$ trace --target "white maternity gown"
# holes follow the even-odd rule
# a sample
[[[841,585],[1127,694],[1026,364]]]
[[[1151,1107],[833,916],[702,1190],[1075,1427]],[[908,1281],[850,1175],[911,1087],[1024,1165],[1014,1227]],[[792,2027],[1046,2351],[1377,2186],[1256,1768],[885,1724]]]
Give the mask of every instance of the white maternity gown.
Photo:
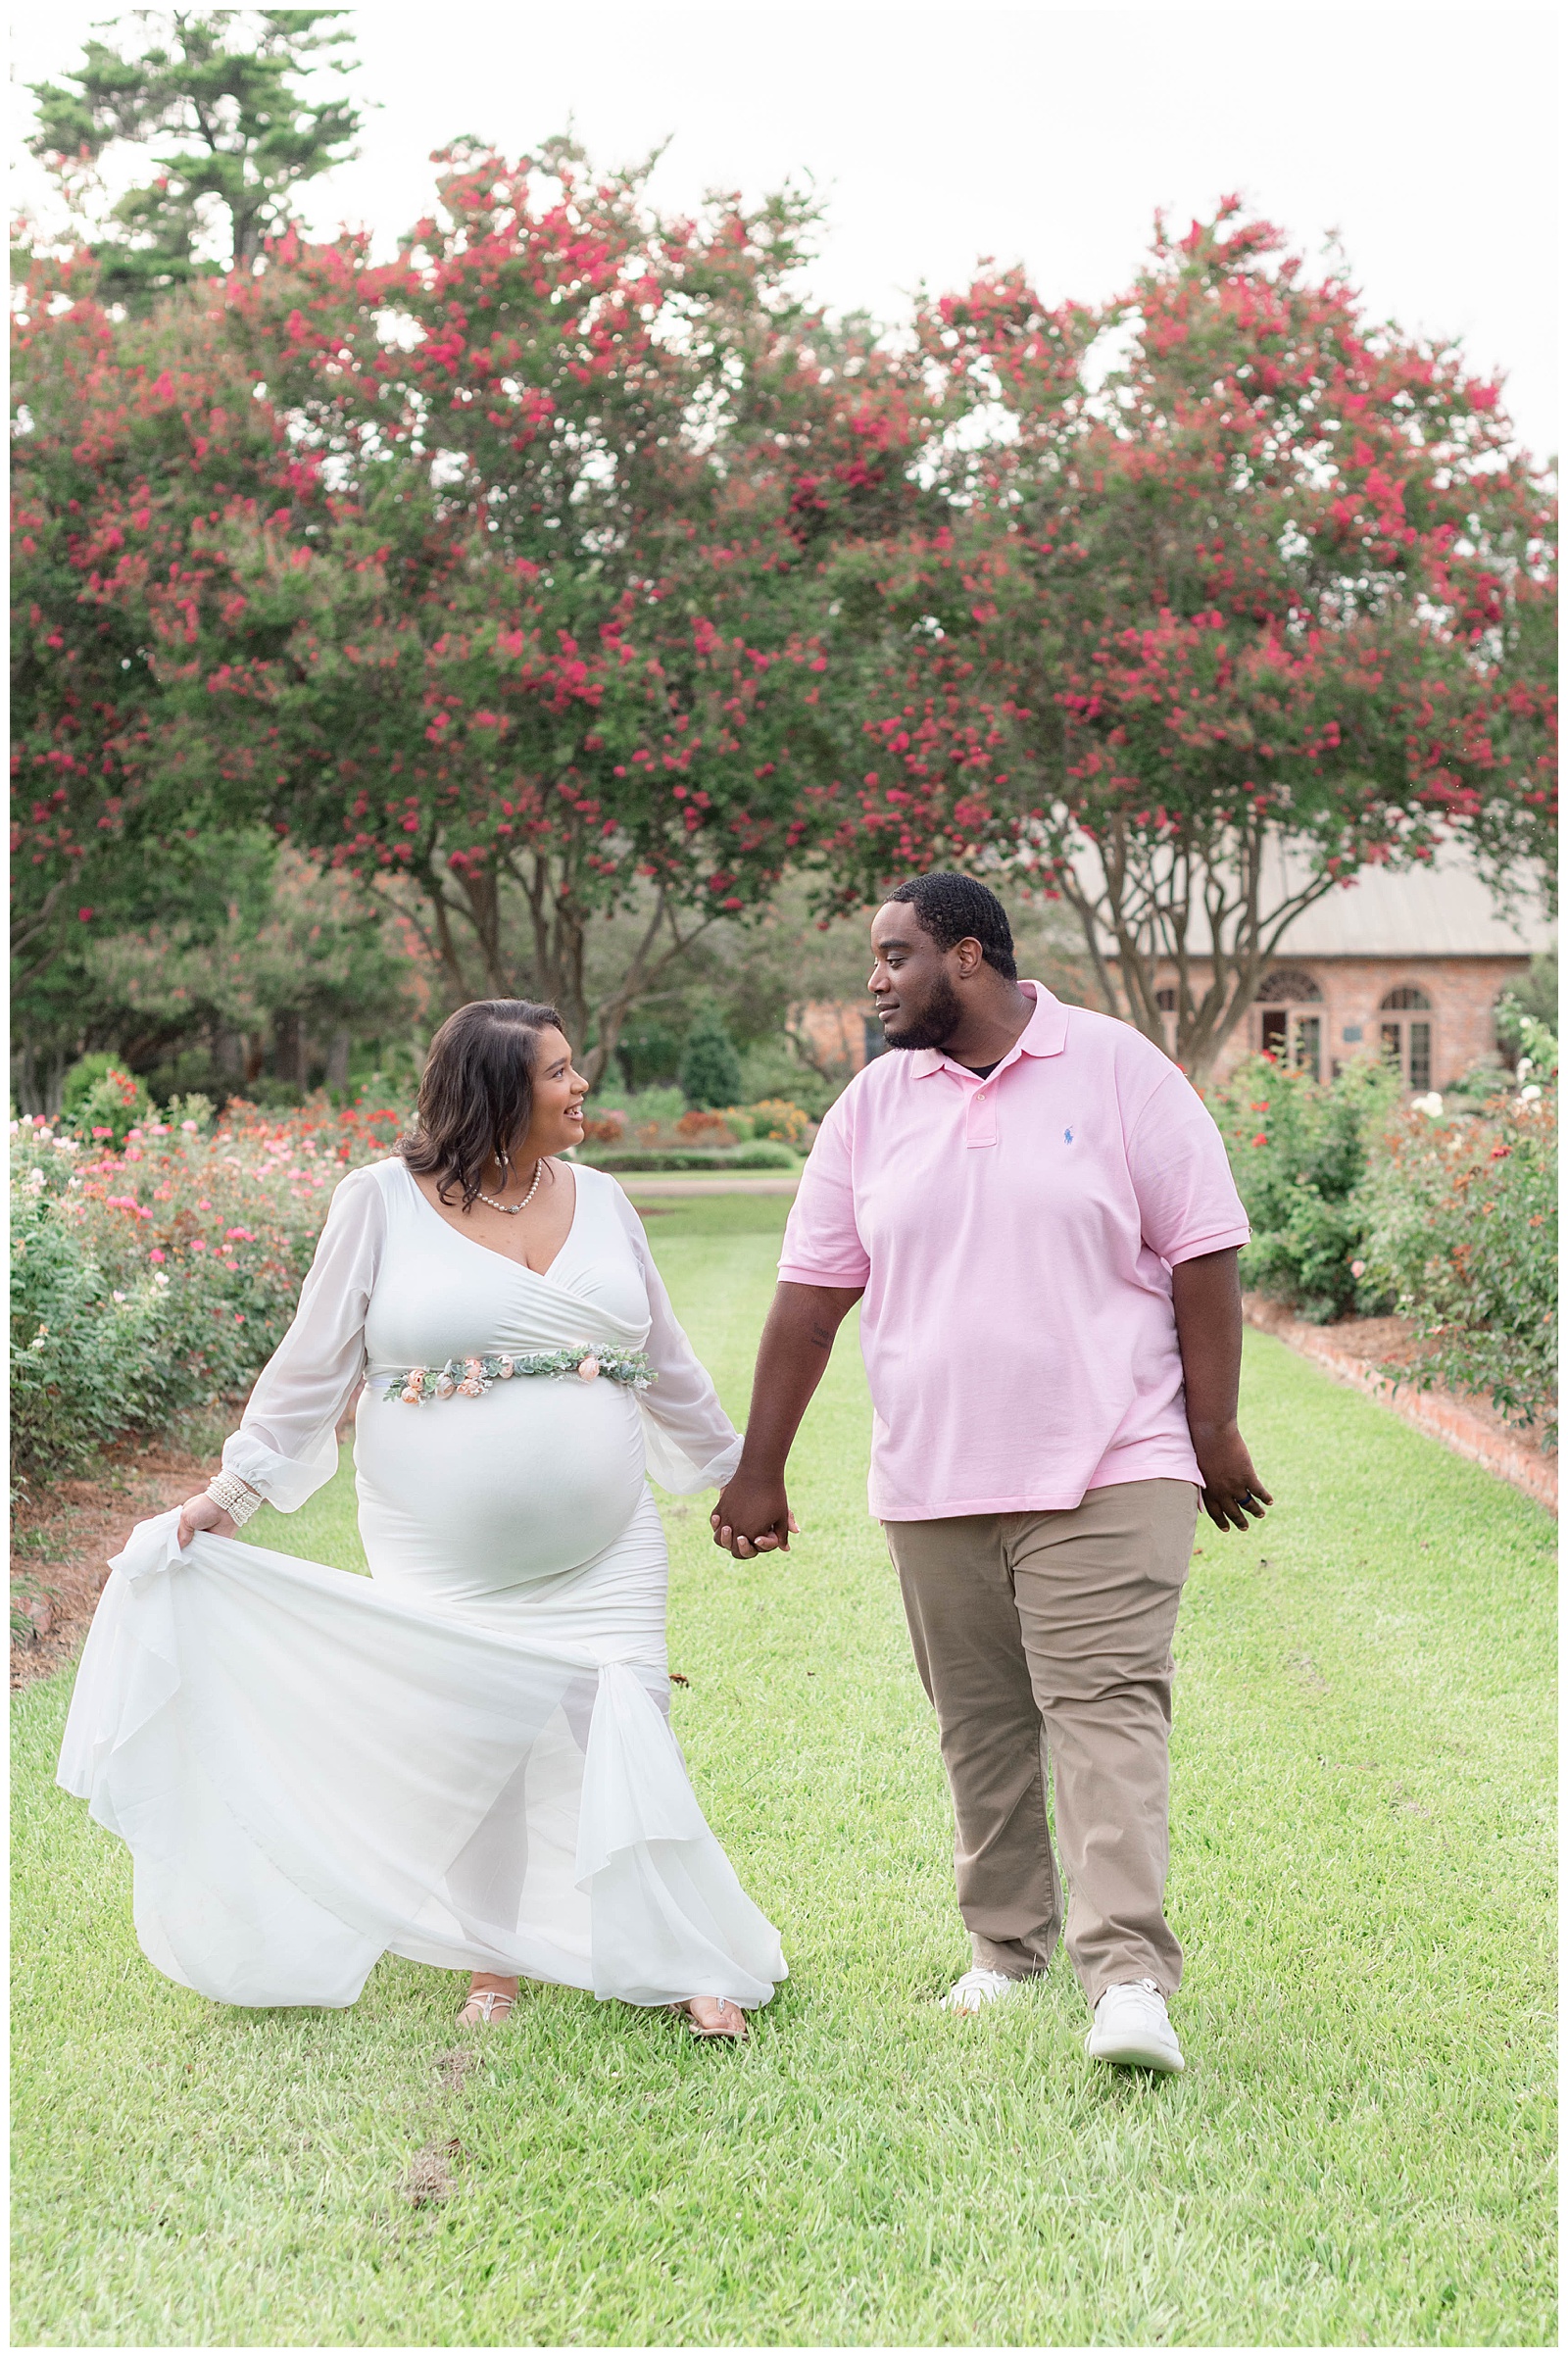
[[[337,1188],[294,1323],[262,1376],[223,1462],[284,1511],[296,1509],[335,1470],[335,1428],[363,1378],[354,1442],[360,1520],[371,1580],[202,1533],[180,1553],[173,1511],[139,1526],[116,1562],[83,1651],[63,1746],[59,1780],[132,1850],[138,1940],[161,1972],[217,1999],[249,2006],[352,2004],[380,1954],[564,1984],[648,2006],[704,1994],[761,2005],[786,1972],[777,1934],[749,1899],[701,1813],[667,1719],[666,1551],[644,1465],[668,1489],[691,1492],[729,1478],[741,1444],[673,1314],[637,1216],[612,1178],[576,1167],[574,1222],[547,1275],[514,1263],[455,1231],[394,1158],[351,1173]],[[657,1379],[644,1395],[605,1378],[513,1377],[478,1397],[405,1402],[387,1391],[390,1371],[477,1355],[542,1352],[586,1345],[645,1352]]]

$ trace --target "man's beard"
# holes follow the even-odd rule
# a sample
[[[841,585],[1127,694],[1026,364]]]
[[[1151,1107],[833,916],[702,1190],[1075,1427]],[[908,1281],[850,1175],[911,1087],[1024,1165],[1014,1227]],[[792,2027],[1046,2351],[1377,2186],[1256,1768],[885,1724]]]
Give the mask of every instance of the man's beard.
[[[956,990],[945,974],[933,987],[922,1013],[897,1032],[884,1027],[884,1039],[886,1047],[906,1051],[941,1048],[959,1026],[963,1010]]]

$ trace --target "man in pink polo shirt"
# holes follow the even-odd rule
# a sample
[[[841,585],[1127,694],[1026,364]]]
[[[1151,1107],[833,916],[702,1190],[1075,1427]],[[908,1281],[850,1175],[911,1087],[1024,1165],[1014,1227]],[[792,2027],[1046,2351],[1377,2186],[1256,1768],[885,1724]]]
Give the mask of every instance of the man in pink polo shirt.
[[[1048,1969],[1064,1918],[1047,1814],[1047,1759],[1054,1760],[1055,1829],[1068,1888],[1064,1940],[1095,2016],[1088,2050],[1105,2061],[1180,2071],[1183,2059],[1165,2006],[1181,1976],[1182,1951],[1164,1916],[1173,1633],[1200,1499],[1218,1528],[1246,1530],[1268,1502],[1236,1424],[1242,1327],[1237,1252],[1250,1234],[1217,1129],[1182,1072],[1133,1028],[1018,980],[1004,906],[972,877],[934,872],[899,887],[873,919],[871,991],[890,1050],[859,1073],[823,1121],[787,1226],[779,1284],[760,1350],[743,1457],[713,1515],[715,1541],[743,1558],[788,1545],[787,1453],[844,1316],[857,1301],[875,1420],[868,1498],[889,1538],[921,1678],[935,1705],[956,1815],[956,1890],[974,1959],[943,2002],[970,2014]]]

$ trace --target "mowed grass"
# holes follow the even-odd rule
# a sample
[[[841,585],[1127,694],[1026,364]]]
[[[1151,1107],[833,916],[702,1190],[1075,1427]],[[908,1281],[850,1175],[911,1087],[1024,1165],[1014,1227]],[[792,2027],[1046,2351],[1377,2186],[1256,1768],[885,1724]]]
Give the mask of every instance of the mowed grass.
[[[932,2002],[967,1957],[951,1891],[946,1789],[881,1539],[863,1505],[868,1415],[858,1352],[846,1334],[803,1437],[792,1482],[805,1532],[789,1561],[736,1568],[709,1545],[706,1499],[670,1502],[676,1722],[701,1795],[748,1887],[782,1928],[793,1975],[742,2052],[695,2043],[669,2019],[538,1988],[503,2033],[455,2032],[456,1977],[390,1959],[351,2013],[227,2011],[159,1980],[133,1943],[127,1856],[51,1783],[70,1677],[32,1689],[16,1710],[15,2340],[176,2345],[1540,2343],[1553,2340],[1552,1522],[1536,1506],[1258,1337],[1248,1340],[1247,1429],[1278,1507],[1250,1540],[1202,1535],[1180,1626],[1172,1911],[1190,1962],[1176,2010],[1190,2068],[1176,2082],[1106,2071],[1082,2053],[1087,2015],[1065,1961],[1012,2006],[965,2024]],[[648,1222],[677,1305],[739,1417],[785,1205],[765,1198],[672,1205]],[[255,1535],[346,1564],[359,1562],[347,1467],[309,1510]],[[448,2171],[450,2199],[411,2203],[409,2172]]]

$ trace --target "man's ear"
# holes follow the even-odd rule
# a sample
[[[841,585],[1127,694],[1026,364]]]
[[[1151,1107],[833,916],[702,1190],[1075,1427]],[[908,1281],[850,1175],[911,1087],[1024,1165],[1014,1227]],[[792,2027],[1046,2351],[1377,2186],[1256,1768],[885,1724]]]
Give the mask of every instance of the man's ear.
[[[974,938],[965,938],[956,945],[959,978],[967,981],[976,974],[984,961],[983,946]]]

